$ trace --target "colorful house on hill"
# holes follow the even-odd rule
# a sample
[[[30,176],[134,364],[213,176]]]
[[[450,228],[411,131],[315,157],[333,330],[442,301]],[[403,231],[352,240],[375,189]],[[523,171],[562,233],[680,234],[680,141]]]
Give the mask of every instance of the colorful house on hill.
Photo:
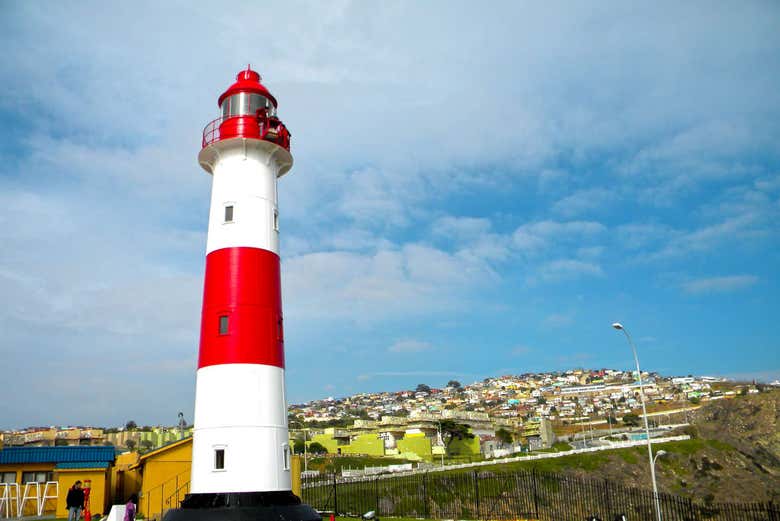
[[[77,480],[90,485],[90,510],[92,514],[102,514],[108,511],[107,507],[113,499],[110,493],[109,470],[116,458],[114,446],[58,446],[56,447],[5,447],[0,452],[0,487],[8,490],[9,495],[16,495],[19,501],[24,503],[22,515],[36,515],[42,502],[42,512],[59,517],[67,517],[66,498],[68,490]]]
[[[339,454],[344,455],[349,454],[358,455],[385,456],[385,447],[384,440],[375,432],[361,433],[355,434],[346,429],[334,428],[325,428],[322,433],[313,435],[310,440],[307,440],[307,446],[313,443],[318,443],[325,447],[330,454]]]

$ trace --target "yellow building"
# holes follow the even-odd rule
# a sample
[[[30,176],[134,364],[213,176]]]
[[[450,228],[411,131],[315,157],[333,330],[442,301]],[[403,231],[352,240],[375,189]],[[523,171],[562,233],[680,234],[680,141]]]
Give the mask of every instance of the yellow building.
[[[179,503],[189,491],[192,453],[192,438],[190,437],[169,444],[141,456],[136,464],[130,466],[129,470],[138,472],[141,484],[139,498],[139,512],[147,519],[160,520],[165,512],[171,508],[177,508]]]
[[[43,513],[59,517],[67,517],[66,498],[68,490],[78,480],[90,484],[90,510],[93,515],[106,513],[113,498],[110,493],[109,470],[115,459],[115,447],[95,446],[63,446],[59,447],[4,447],[0,452],[0,483],[15,484],[20,498],[24,496],[26,487],[28,496],[42,496],[47,483],[56,483],[57,497],[44,502]],[[36,515],[39,499],[30,499],[25,504],[22,515]],[[49,492],[53,493],[55,485],[49,485]],[[34,491],[40,489],[40,495]]]
[[[90,489],[88,507],[92,515],[102,515],[110,510],[109,494],[110,488],[108,480],[109,473],[108,471],[109,463],[89,462],[82,463],[62,463],[57,466],[57,478],[59,491],[55,515],[59,518],[66,518],[68,514],[66,500],[68,491],[77,481],[81,481],[83,487]]]
[[[140,454],[135,451],[131,452],[126,452],[118,455],[115,461],[114,466],[110,468],[110,476],[111,490],[115,504],[120,504],[125,503],[133,493],[138,493],[141,489],[141,477],[137,465],[140,459]]]

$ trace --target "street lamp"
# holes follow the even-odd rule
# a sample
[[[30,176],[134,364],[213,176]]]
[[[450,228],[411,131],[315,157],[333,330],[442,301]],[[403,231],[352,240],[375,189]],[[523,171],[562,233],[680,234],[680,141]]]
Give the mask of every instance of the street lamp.
[[[304,472],[308,472],[307,463],[308,463],[307,458],[307,444],[306,446],[307,437],[306,432],[307,434],[307,430],[305,427],[303,430],[304,438],[303,443],[304,441]]]
[[[647,444],[651,475],[655,504],[657,521],[661,521],[661,512],[654,466],[654,461],[645,401],[640,367],[636,349],[630,335],[621,323],[616,322],[612,324],[613,328],[624,333],[632,350],[636,363],[637,375],[640,391],[640,398],[642,407]]]
[[[441,454],[441,466],[444,467],[444,457],[446,450],[446,445],[444,445],[443,437],[442,433],[441,420],[438,420],[438,434],[439,440],[444,446],[444,450]]]
[[[666,455],[667,453],[668,452],[662,449],[661,449],[656,452],[656,453],[653,460],[653,465],[655,465],[655,461],[659,458],[657,457],[662,457]]]

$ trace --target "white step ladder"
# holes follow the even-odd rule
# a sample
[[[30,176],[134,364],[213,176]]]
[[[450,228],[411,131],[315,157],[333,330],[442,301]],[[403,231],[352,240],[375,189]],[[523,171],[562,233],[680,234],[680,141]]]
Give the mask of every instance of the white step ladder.
[[[40,507],[40,483],[36,482],[27,482],[24,487],[24,491],[21,500],[18,502],[17,517],[22,517],[24,510],[24,508],[28,501],[35,501],[35,511],[37,512]]]
[[[17,483],[0,483],[0,518],[4,517],[7,518],[11,517],[11,512],[16,513],[18,508],[19,498],[19,487]]]
[[[57,481],[47,481],[44,487],[43,494],[40,499],[38,507],[38,517],[42,516],[44,512],[46,503],[49,500],[55,500],[55,510],[56,508],[56,502],[59,496],[59,485]]]

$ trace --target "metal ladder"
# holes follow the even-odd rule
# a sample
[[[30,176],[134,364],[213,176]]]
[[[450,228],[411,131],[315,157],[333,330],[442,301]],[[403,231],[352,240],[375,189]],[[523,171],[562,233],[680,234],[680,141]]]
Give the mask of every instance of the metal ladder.
[[[0,483],[0,518],[4,516],[6,518],[11,517],[11,512],[17,513],[19,500],[19,487],[17,483]]]

